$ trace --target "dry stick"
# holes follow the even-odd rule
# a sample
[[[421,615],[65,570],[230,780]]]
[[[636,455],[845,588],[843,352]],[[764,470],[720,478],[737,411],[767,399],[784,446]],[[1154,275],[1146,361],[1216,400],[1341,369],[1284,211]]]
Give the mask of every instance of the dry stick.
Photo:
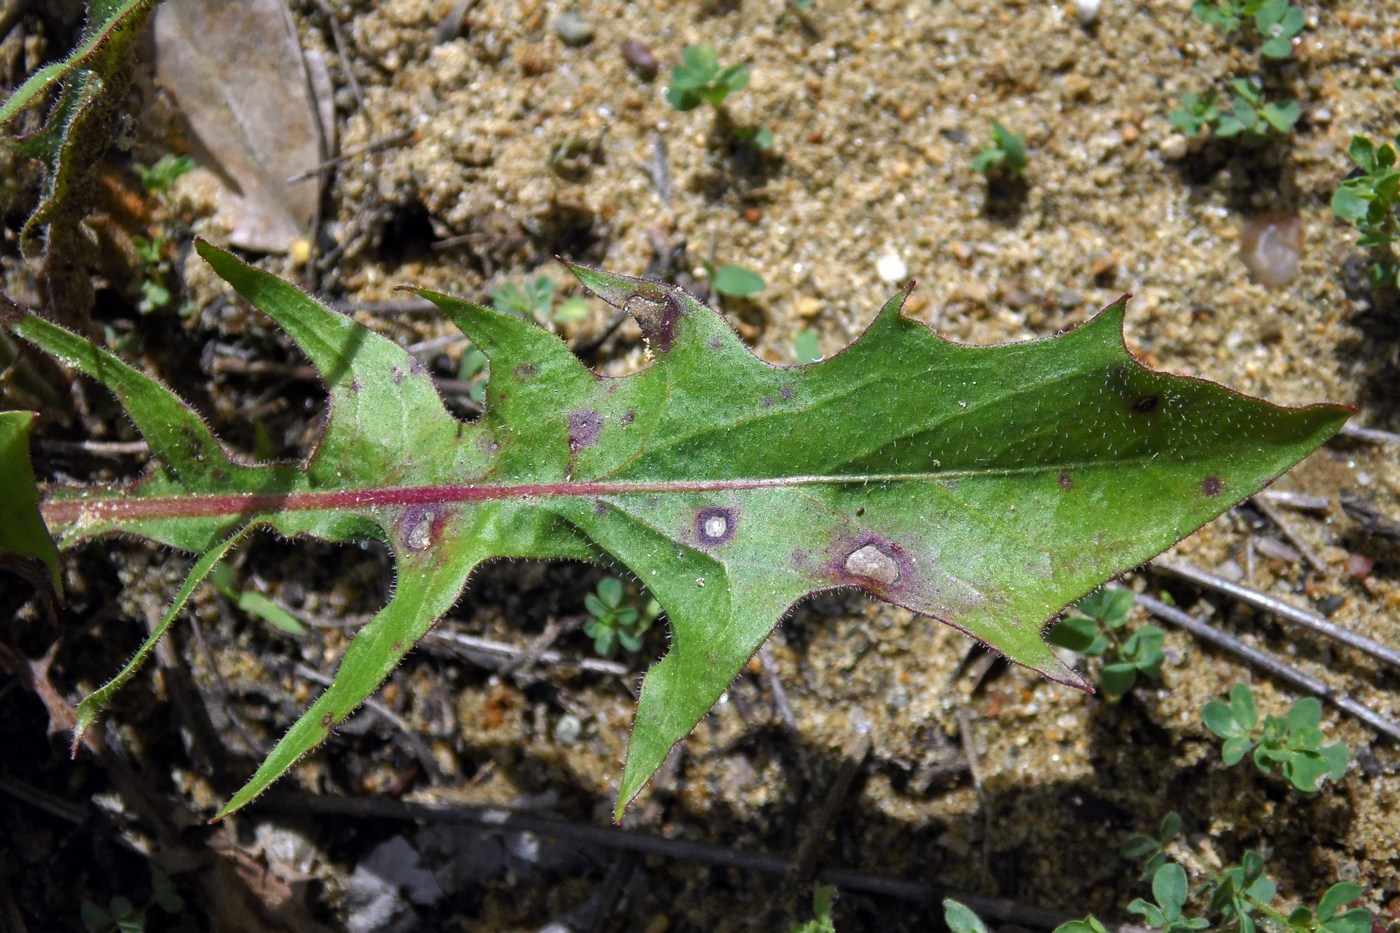
[[[1135,600],[1153,616],[1187,630],[1201,639],[1233,653],[1276,677],[1312,694],[1361,720],[1371,727],[1393,739],[1400,740],[1400,724],[1384,717],[1347,696],[1335,691],[1325,683],[1294,668],[1266,653],[1247,645],[1231,636],[1219,631],[1188,614],[1146,595],[1137,595]]]
[[[522,647],[449,630],[435,629],[429,631],[423,642],[425,647],[431,648],[436,644],[464,654],[475,653],[493,655],[512,660],[523,657],[528,649]],[[536,662],[547,665],[574,667],[588,671],[622,677],[634,677],[633,671],[623,664],[600,659],[571,657],[552,650],[539,652]]]
[[[1346,424],[1339,433],[1343,436],[1354,439],[1380,444],[1400,444],[1400,434],[1383,430]]]
[[[412,802],[382,798],[351,798],[282,793],[263,796],[259,806],[285,813],[332,815],[468,826],[495,833],[530,833],[578,844],[604,847],[752,872],[781,876],[789,872],[793,862],[780,856],[663,837],[608,827],[599,827],[552,817],[518,813],[494,807]],[[953,897],[989,919],[1050,929],[1077,917],[1061,911],[1019,904],[1012,901],[950,891],[937,884],[907,881],[850,869],[824,869],[817,871],[817,879],[844,889],[899,898],[934,907],[945,897]],[[1139,927],[1118,927],[1119,932],[1137,931]]]
[[[1301,625],[1356,649],[1396,668],[1400,668],[1400,652],[1365,636],[1331,622],[1319,615],[1268,595],[1187,564],[1159,559],[1153,562],[1150,566],[1206,588],[1213,589],[1291,622]]]
[[[1298,534],[1291,524],[1285,520],[1276,507],[1263,497],[1254,497],[1253,503],[1279,530],[1289,542],[1312,568],[1320,573],[1326,573],[1328,568],[1326,564]]]
[[[1291,491],[1268,489],[1255,494],[1254,500],[1264,499],[1285,507],[1300,511],[1312,511],[1325,512],[1330,511],[1332,504],[1328,497]]]
[[[795,732],[797,728],[797,722],[784,688],[778,676],[774,662],[766,641],[760,647],[758,653],[764,680],[769,689],[773,703],[780,717],[789,730]]]
[[[829,831],[848,796],[853,781],[870,752],[871,740],[867,729],[857,733],[844,749],[839,770],[820,805],[807,821],[807,829],[788,868],[786,876],[792,888],[805,890],[809,886],[822,853],[827,847]]]
[[[430,751],[416,730],[410,724],[377,698],[369,697],[363,701],[364,708],[379,716],[403,734],[407,740],[429,779],[435,783],[441,781],[443,777],[442,773]],[[324,675],[299,661],[295,667],[295,673],[329,688],[333,683],[333,679]]]

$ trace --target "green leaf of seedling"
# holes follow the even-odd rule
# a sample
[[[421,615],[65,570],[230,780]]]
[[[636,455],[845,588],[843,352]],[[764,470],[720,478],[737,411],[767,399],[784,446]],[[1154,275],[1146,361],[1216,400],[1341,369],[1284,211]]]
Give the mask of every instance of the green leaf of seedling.
[[[1232,766],[1238,763],[1254,746],[1253,741],[1247,736],[1237,735],[1226,739],[1222,747],[1222,760],[1226,766]]]
[[[474,566],[494,557],[576,559],[629,568],[663,607],[672,633],[667,655],[645,675],[619,790],[617,816],[716,701],[790,607],[813,592],[849,587],[946,622],[1054,680],[1085,687],[1040,636],[1045,621],[1110,577],[1148,559],[1261,487],[1338,431],[1350,411],[1335,405],[1285,410],[1205,382],[1148,371],[1124,349],[1122,301],[1070,333],[1026,344],[981,348],[953,345],[899,312],[907,291],[888,301],[855,344],[817,365],[785,369],[756,359],[717,313],[670,285],[570,266],[586,287],[636,318],[653,354],[653,365],[623,379],[602,378],[582,365],[559,339],[531,322],[424,290],[491,362],[485,409],[478,422],[461,423],[445,409],[424,366],[394,343],[219,249],[199,242],[197,250],[227,282],[288,332],[327,383],[330,412],[315,452],[299,463],[245,464],[229,454],[183,401],[102,349],[33,315],[0,314],[6,327],[114,390],[151,447],[154,467],[130,488],[56,488],[41,503],[41,514],[66,548],[104,533],[134,534],[201,555],[153,639],[167,626],[192,589],[235,544],[261,526],[287,537],[382,541],[391,551],[396,576],[388,604],[354,636],[332,681],[223,809],[223,816],[247,804],[348,717],[458,599]],[[146,656],[149,642],[113,682],[83,703],[84,723]],[[615,644],[608,628],[590,631],[601,651]]]
[[[1337,189],[1331,201],[1332,208],[1337,217],[1348,222],[1356,222],[1366,218],[1369,210],[1369,201],[1360,194],[1358,187],[1347,182]]]
[[[715,291],[727,297],[746,297],[761,291],[766,287],[766,282],[760,274],[742,266],[726,264],[718,267],[713,274],[712,285]]]
[[[35,414],[27,411],[0,411],[0,568],[22,573],[37,585],[48,586],[55,595],[63,593],[59,565],[59,552],[39,511],[37,486],[29,454],[30,434]]]
[[[1301,114],[1300,106],[1292,100],[1280,103],[1267,103],[1260,109],[1259,113],[1263,120],[1280,133],[1287,133],[1297,122]]]
[[[1130,662],[1119,662],[1104,666],[1100,679],[1100,685],[1106,698],[1111,702],[1116,702],[1128,693],[1136,682],[1137,670],[1134,664]]]
[[[1252,732],[1258,722],[1258,718],[1253,693],[1247,684],[1236,683],[1229,692],[1229,707],[1235,721],[1239,724],[1239,728],[1246,733]]]
[[[1102,655],[1109,644],[1099,633],[1099,625],[1094,619],[1077,616],[1066,616],[1051,629],[1046,636],[1050,643],[1090,657]]]
[[[1055,928],[1053,933],[1108,933],[1107,929],[1098,918],[1091,915],[1082,919],[1069,921]]]
[[[943,902],[945,922],[951,933],[990,933],[983,920],[970,908],[960,902],[950,898],[945,898]]]
[[[798,331],[793,340],[793,350],[798,363],[804,365],[816,362],[822,358],[819,334],[812,330],[804,328]]]

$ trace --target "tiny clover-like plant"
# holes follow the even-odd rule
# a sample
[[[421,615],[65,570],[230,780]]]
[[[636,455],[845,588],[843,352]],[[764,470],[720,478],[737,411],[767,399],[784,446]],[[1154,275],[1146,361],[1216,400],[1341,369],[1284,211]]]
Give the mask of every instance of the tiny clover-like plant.
[[[1292,40],[1304,29],[1305,19],[1303,11],[1286,0],[1195,0],[1191,8],[1192,15],[1198,20],[1217,29],[1224,35],[1231,34],[1250,18],[1263,41],[1258,51],[1265,57],[1272,59],[1286,59],[1292,55]]]
[[[1335,215],[1353,225],[1359,233],[1358,245],[1373,250],[1377,257],[1370,270],[1371,282],[1378,287],[1400,288],[1400,263],[1396,258],[1393,244],[1400,239],[1400,169],[1397,165],[1397,151],[1400,147],[1400,136],[1395,137],[1394,144],[1383,142],[1378,146],[1365,136],[1356,135],[1351,139],[1348,152],[1360,173],[1342,182],[1330,202]]]
[[[1147,859],[1141,877],[1144,881],[1151,879],[1158,869],[1168,862],[1167,848],[1180,832],[1182,822],[1179,814],[1172,810],[1163,818],[1156,837],[1143,834],[1132,835],[1120,845],[1120,854],[1129,859]]]
[[[1165,634],[1159,626],[1144,625],[1125,635],[1127,618],[1134,599],[1131,590],[1104,588],[1083,598],[1072,607],[1073,611],[1057,624],[1047,636],[1051,643],[1090,657],[1105,657],[1099,681],[1105,697],[1112,702],[1119,700],[1133,687],[1139,676],[1155,681],[1159,680],[1164,659],[1162,650]]]
[[[992,140],[973,160],[972,167],[977,172],[989,176],[999,174],[1018,177],[1025,175],[1028,165],[1028,160],[1024,137],[1011,131],[996,120],[991,120]]]
[[[1194,135],[1207,127],[1219,138],[1240,137],[1250,143],[1260,143],[1272,134],[1285,135],[1292,129],[1302,113],[1296,101],[1268,101],[1261,87],[1254,79],[1232,79],[1228,96],[1224,102],[1213,92],[1203,96],[1188,94],[1183,96],[1181,105],[1169,114],[1168,121],[1187,135]]]
[[[1373,926],[1373,917],[1369,911],[1360,907],[1345,909],[1362,895],[1362,886],[1349,882],[1342,882],[1333,885],[1323,894],[1315,911],[1305,905],[1300,905],[1287,915],[1288,928],[1297,933],[1371,933]]]
[[[195,249],[233,288],[285,330],[327,382],[329,413],[315,451],[300,462],[247,463],[231,453],[187,403],[110,352],[6,300],[0,301],[0,326],[112,390],[150,446],[153,465],[131,486],[57,486],[6,504],[29,530],[40,517],[65,549],[108,534],[134,535],[198,555],[169,610],[126,666],[78,706],[76,732],[87,730],[112,694],[131,678],[213,567],[257,530],[338,541],[374,539],[388,546],[396,572],[390,600],[352,639],[332,681],[219,813],[243,808],[354,712],[461,596],[474,567],[493,558],[578,559],[629,569],[658,601],[672,633],[668,651],[643,680],[614,813],[619,817],[679,742],[710,709],[791,606],[812,593],[849,587],[955,626],[1016,662],[1066,684],[1088,688],[1041,637],[1046,620],[1111,576],[1138,565],[1259,489],[1338,431],[1352,410],[1338,405],[1280,408],[1210,383],[1151,371],[1134,360],[1123,343],[1124,301],[1117,302],[1080,328],[1047,340],[984,349],[953,345],[899,312],[909,290],[889,299],[857,342],[827,360],[801,368],[774,367],[753,355],[719,314],[673,286],[569,265],[586,288],[635,317],[654,357],[651,365],[623,378],[604,378],[583,365],[557,336],[512,315],[422,289],[491,362],[484,411],[476,422],[460,422],[444,405],[425,366],[400,346],[226,252],[199,241]],[[0,477],[26,468],[30,413],[5,412]],[[52,560],[41,541],[0,535],[0,560]]]
[[[585,594],[585,607],[590,617],[584,626],[585,633],[593,639],[596,652],[602,657],[613,658],[619,646],[630,653],[641,649],[643,636],[657,617],[657,611],[651,605],[641,610],[626,603],[623,582],[616,577],[608,577],[598,582],[595,593]]]
[[[1202,711],[1203,721],[1212,733],[1223,740],[1222,757],[1226,766],[1233,766],[1250,754],[1259,772],[1279,772],[1299,791],[1310,793],[1317,791],[1322,778],[1339,779],[1345,772],[1350,759],[1349,750],[1340,742],[1324,745],[1324,736],[1320,729],[1321,705],[1315,697],[1305,697],[1294,702],[1284,717],[1269,715],[1260,723],[1252,690],[1246,684],[1238,683],[1229,690],[1228,701],[1212,700]]]
[[[1185,871],[1179,864],[1169,862],[1158,867],[1152,875],[1151,884],[1155,904],[1138,897],[1126,907],[1130,913],[1142,916],[1147,925],[1167,933],[1185,933],[1189,931],[1205,929],[1211,925],[1205,917],[1188,918],[1182,912],[1188,898],[1188,883]]]
[[[726,99],[747,87],[752,75],[752,68],[747,62],[725,67],[720,66],[718,49],[710,42],[684,47],[681,59],[672,69],[670,83],[665,93],[666,99],[675,110],[684,112],[694,110],[706,102],[722,113]],[[767,126],[730,126],[729,133],[736,140],[755,149],[766,151],[773,146],[773,134]]]

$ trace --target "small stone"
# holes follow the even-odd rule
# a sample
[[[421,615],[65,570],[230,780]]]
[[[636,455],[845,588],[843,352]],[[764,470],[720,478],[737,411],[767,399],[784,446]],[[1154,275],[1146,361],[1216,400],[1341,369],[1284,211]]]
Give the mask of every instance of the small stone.
[[[647,45],[632,37],[628,37],[621,42],[621,52],[624,59],[631,70],[639,77],[646,81],[652,81],[659,72],[659,64],[655,56]]]
[[[877,274],[882,281],[889,283],[902,283],[908,275],[908,266],[897,254],[887,253],[879,258],[877,262]]]
[[[575,10],[569,10],[557,17],[554,24],[554,30],[559,39],[568,47],[580,47],[588,44],[593,39],[595,32],[594,26]]]
[[[1303,231],[1300,217],[1296,214],[1267,215],[1245,219],[1240,230],[1241,256],[1253,279],[1268,288],[1281,289],[1287,286],[1298,272],[1303,246]]]
[[[1100,13],[1101,0],[1074,0],[1075,15],[1082,26],[1089,26],[1096,22]]]
[[[824,302],[812,296],[805,296],[797,300],[795,306],[795,312],[797,316],[803,319],[810,319],[815,317],[820,314],[824,307]]]

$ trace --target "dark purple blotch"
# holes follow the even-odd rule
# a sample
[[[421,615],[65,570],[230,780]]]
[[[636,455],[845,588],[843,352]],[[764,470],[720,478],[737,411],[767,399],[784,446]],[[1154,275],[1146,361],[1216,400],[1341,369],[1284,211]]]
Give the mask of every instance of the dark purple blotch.
[[[528,362],[519,364],[514,368],[513,372],[516,378],[521,381],[527,381],[538,375],[538,367],[534,364]]]
[[[634,410],[629,409],[620,417],[620,423],[625,426],[633,423],[635,419],[636,415]]]
[[[568,441],[570,450],[575,452],[592,446],[597,443],[603,429],[604,419],[598,412],[592,409],[578,409],[569,413]]]
[[[1139,397],[1131,405],[1132,411],[1139,414],[1150,414],[1159,407],[1161,400],[1159,396],[1154,394],[1148,394]]]
[[[1215,476],[1206,476],[1201,483],[1201,490],[1204,495],[1209,498],[1215,498],[1220,494],[1223,489],[1223,480]]]
[[[398,536],[405,550],[416,553],[424,552],[439,539],[448,512],[445,506],[427,504],[407,506],[398,523]]]
[[[633,315],[646,338],[657,352],[666,352],[671,349],[675,341],[678,322],[685,312],[679,301],[674,295],[666,294],[660,301],[641,295],[636,295],[625,303],[625,309]]]
[[[1074,488],[1074,480],[1070,473],[1066,472],[1061,472],[1058,476],[1058,484],[1063,490],[1068,492]]]
[[[695,520],[695,533],[700,544],[711,547],[723,544],[732,539],[736,525],[736,517],[734,511],[728,507],[712,506],[699,510]]]
[[[782,387],[780,394],[785,401],[789,401],[793,398],[794,392],[793,388],[789,385],[787,385]]]

